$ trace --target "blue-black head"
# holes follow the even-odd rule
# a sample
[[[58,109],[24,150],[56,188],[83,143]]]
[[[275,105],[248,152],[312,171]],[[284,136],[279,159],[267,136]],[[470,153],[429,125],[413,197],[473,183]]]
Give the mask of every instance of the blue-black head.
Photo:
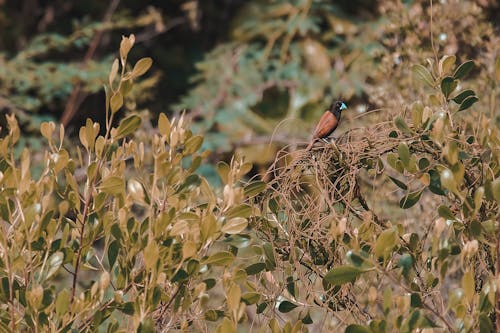
[[[339,113],[344,110],[347,109],[347,104],[346,106],[345,102],[339,100],[331,104],[330,111],[335,113]]]

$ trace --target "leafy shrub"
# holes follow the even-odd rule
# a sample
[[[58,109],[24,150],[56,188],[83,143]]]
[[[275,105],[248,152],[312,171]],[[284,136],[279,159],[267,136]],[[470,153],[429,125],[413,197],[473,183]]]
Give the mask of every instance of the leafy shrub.
[[[247,288],[243,289],[246,272],[233,265],[239,249],[234,244],[246,240],[244,232],[254,209],[243,202],[246,192],[239,179],[250,170],[250,165],[235,158],[230,165],[220,164],[220,172],[226,184],[223,195],[218,195],[196,171],[206,154],[198,152],[203,140],[188,129],[184,117],[171,121],[163,114],[159,116],[158,127],[151,132],[139,131],[143,119],[137,114],[130,114],[113,128],[113,119],[120,110],[133,82],[151,66],[151,58],[140,59],[129,72],[126,61],[135,38],[131,36],[122,40],[119,58],[113,63],[107,89],[106,108],[107,121],[104,134],[100,135],[100,125],[89,120],[79,131],[80,145],[69,151],[64,146],[64,129],[51,122],[42,122],[41,133],[48,142],[49,150],[45,152],[43,169],[39,178],[33,178],[31,155],[26,148],[17,160],[12,152],[21,132],[14,116],[8,116],[8,135],[0,141],[0,219],[2,224],[0,273],[2,306],[0,312],[2,330],[19,331],[29,329],[57,331],[95,331],[102,326],[109,331],[130,331],[153,332],[156,324],[164,330],[204,325],[205,320],[217,320],[227,308],[228,317],[223,320],[222,326],[234,326],[244,314],[244,300],[256,298]],[[209,290],[222,290],[227,298],[216,300],[208,298]]]

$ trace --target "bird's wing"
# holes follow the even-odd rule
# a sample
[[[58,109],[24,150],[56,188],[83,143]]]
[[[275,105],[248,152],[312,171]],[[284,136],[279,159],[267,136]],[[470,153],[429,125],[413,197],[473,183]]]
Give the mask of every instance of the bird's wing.
[[[323,138],[328,136],[336,129],[338,122],[336,118],[331,112],[328,111],[323,114],[318,123],[313,134],[313,139]]]

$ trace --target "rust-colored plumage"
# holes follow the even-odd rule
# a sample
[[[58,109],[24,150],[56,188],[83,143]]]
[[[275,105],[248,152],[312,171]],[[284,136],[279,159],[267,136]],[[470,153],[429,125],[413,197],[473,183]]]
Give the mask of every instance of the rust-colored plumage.
[[[311,142],[307,148],[307,150],[311,149],[316,141],[320,139],[326,138],[331,135],[338,125],[340,120],[341,111],[347,108],[346,104],[341,101],[337,101],[331,105],[329,109],[323,114],[318,123],[313,133],[313,136]]]

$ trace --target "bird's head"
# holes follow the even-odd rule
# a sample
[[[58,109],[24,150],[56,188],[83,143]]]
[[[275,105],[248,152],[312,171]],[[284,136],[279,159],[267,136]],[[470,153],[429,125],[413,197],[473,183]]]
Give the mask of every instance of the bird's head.
[[[345,102],[339,100],[331,104],[330,111],[334,113],[339,113],[344,110],[347,109],[347,104],[346,106]]]
[[[337,101],[332,104],[332,108],[333,110],[342,111],[346,109],[347,109],[347,105],[342,101]]]

